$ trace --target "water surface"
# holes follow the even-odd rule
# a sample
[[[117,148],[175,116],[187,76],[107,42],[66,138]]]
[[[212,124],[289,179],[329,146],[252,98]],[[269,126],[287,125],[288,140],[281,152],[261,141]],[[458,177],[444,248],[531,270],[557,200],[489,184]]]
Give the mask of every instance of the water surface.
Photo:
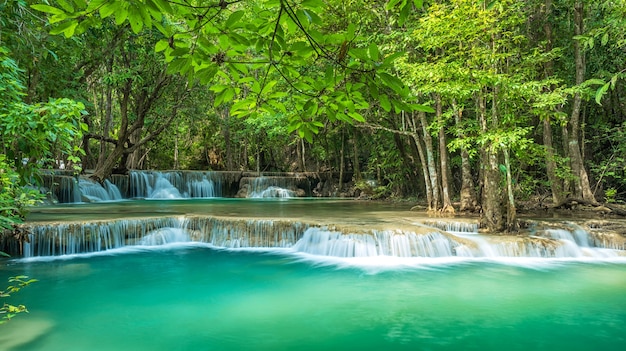
[[[221,250],[199,244],[156,247],[133,247],[98,254],[6,261],[0,269],[0,281],[17,274],[26,274],[40,280],[12,297],[12,301],[26,304],[32,313],[19,316],[0,330],[0,338],[32,338],[31,342],[17,346],[13,350],[411,350],[626,350],[624,328],[626,321],[626,264],[532,259],[512,261],[448,261],[441,259],[409,259],[402,261],[369,260],[369,265],[354,259],[328,259],[294,254],[287,251]]]

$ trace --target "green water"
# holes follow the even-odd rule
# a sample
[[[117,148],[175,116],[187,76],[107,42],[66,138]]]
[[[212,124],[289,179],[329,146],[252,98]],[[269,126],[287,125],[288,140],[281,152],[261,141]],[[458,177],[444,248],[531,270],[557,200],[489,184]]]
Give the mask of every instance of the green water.
[[[399,262],[344,260],[306,259],[287,252],[237,251],[217,250],[200,245],[151,248],[130,248],[109,253],[52,259],[1,261],[0,282],[13,275],[26,274],[40,280],[12,297],[11,302],[26,304],[31,312],[20,316],[0,328],[0,349],[7,348],[10,340],[31,341],[15,346],[11,350],[419,350],[626,350],[626,264],[548,260],[480,261],[410,260]]]

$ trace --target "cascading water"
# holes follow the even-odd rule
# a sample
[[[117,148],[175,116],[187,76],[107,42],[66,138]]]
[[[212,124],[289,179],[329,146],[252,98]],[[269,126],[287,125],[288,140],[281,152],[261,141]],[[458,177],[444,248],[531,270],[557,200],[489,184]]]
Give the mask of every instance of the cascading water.
[[[137,242],[138,245],[156,246],[160,245],[164,245],[172,243],[180,243],[192,241],[188,232],[183,228],[164,227],[153,231],[148,233]]]
[[[413,232],[391,231],[373,231],[367,234],[345,234],[341,232],[328,230],[320,228],[309,228],[294,247],[296,251],[315,255],[339,257],[364,257],[383,256],[406,257],[446,257],[453,256],[453,247],[460,245],[438,232],[419,234]]]
[[[248,196],[251,198],[290,198],[295,196],[295,192],[290,190],[274,186],[270,186],[260,191],[254,191]]]
[[[256,173],[245,172],[181,171],[153,171],[133,170],[127,175],[114,174],[101,185],[84,178],[80,180],[72,175],[56,174],[58,171],[44,175],[44,187],[43,191],[53,193],[55,201],[62,203],[113,201],[123,199],[176,199],[199,198],[243,197],[262,198],[287,198],[311,196],[311,184],[319,180],[317,173],[274,173],[270,176],[260,175]]]
[[[207,198],[220,197],[222,185],[218,177],[214,176],[214,172],[186,172],[172,171],[168,172],[148,171],[130,171],[130,182],[131,196],[138,198],[167,199],[198,198]]]
[[[80,179],[78,184],[80,193],[82,197],[89,202],[114,201],[122,200],[121,194],[118,188],[108,180],[105,180],[104,185],[99,184],[99,183],[84,179]]]
[[[469,234],[450,233],[421,225],[415,226],[415,230],[405,229],[385,230],[364,228],[361,232],[350,229],[329,229],[316,224],[294,221],[259,219],[245,219],[200,216],[188,217],[183,216],[140,219],[125,219],[109,221],[31,225],[29,240],[22,245],[22,253],[25,257],[60,255],[102,251],[126,246],[141,245],[160,245],[175,242],[199,242],[225,248],[288,248],[295,253],[346,258],[387,256],[392,257],[485,257],[489,258],[508,257],[560,258],[605,257],[624,256],[623,247],[618,251],[614,243],[605,248],[589,239],[590,234],[577,228],[574,232],[547,230],[545,236],[488,236]],[[15,243],[5,243],[4,247],[15,247]],[[450,225],[458,230],[458,225]]]
[[[439,221],[433,222],[429,221],[423,223],[424,225],[442,230],[450,233],[467,234],[478,234],[479,227],[478,223],[463,222],[451,221]]]
[[[133,245],[159,245],[192,241],[206,243],[225,248],[284,248],[293,246],[308,225],[298,222],[266,220],[242,220],[234,218],[194,217],[160,217],[162,218],[128,219],[88,222],[43,224],[30,226],[28,240],[22,244],[21,252],[24,257],[45,256],[55,256],[104,251]],[[3,247],[16,247],[16,242],[4,242]]]
[[[298,196],[297,189],[299,189],[298,184],[307,178],[295,177],[270,177],[262,176],[254,178],[242,180],[242,187],[247,189],[246,197],[253,198],[289,198]]]

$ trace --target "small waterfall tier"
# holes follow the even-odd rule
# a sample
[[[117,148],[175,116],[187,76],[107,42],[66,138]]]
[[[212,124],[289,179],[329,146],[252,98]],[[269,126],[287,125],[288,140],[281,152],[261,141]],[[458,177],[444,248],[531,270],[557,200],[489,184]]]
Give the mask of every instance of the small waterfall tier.
[[[161,218],[129,219],[106,221],[59,223],[32,225],[29,228],[28,242],[23,243],[20,250],[24,257],[43,256],[54,256],[104,251],[127,246],[146,245],[150,246],[184,242],[202,242],[225,248],[272,248],[293,246],[306,228],[305,224],[299,222],[266,220],[243,220],[232,218],[202,217],[165,217]],[[16,252],[16,243],[5,243],[5,247],[13,248],[12,252]]]
[[[375,231],[366,234],[344,233],[321,228],[309,228],[294,247],[295,251],[322,256],[345,257],[364,257],[383,256],[406,257],[444,257],[455,256],[456,248],[464,245],[444,233],[437,232],[425,233],[419,233],[408,231],[391,230]]]
[[[263,176],[259,177],[245,177],[240,180],[240,190],[236,197],[259,198],[285,198],[310,196],[311,190],[311,185],[309,179],[305,176]]]
[[[133,170],[127,175],[112,175],[101,184],[92,181],[85,177],[77,177],[58,171],[51,172],[43,175],[44,185],[44,191],[53,195],[55,201],[63,203],[95,202],[137,198],[148,199],[175,199],[231,197],[248,198],[279,198],[308,197],[312,196],[311,188],[319,182],[319,175],[315,173],[270,173],[195,171],[155,171]]]
[[[62,203],[96,202],[109,201],[118,201],[124,199],[118,187],[110,181],[106,180],[101,184],[88,179],[62,175],[44,174],[43,179],[44,191],[52,194],[56,200]]]
[[[24,243],[11,236],[0,236],[0,250],[27,257],[64,255],[96,252],[137,245],[151,246],[175,243],[198,242],[222,248],[282,248],[294,253],[345,258],[386,256],[399,257],[485,257],[489,258],[508,257],[559,258],[604,257],[626,256],[626,238],[618,234],[585,231],[581,229],[556,231],[551,229],[536,232],[532,235],[521,236],[488,236],[471,233],[462,234],[447,232],[424,225],[418,225],[396,229],[357,227],[326,227],[318,224],[287,220],[257,219],[242,219],[227,217],[191,216],[125,219],[104,221],[28,224],[23,227],[28,239]]]
[[[129,196],[135,198],[168,199],[197,198],[205,198],[222,197],[223,189],[222,176],[214,172],[184,171],[170,171],[166,172],[152,171],[130,171]]]

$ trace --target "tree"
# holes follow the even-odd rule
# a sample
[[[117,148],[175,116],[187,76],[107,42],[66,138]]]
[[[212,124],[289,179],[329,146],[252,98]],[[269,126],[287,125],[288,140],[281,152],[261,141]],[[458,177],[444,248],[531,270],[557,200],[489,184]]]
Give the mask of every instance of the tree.
[[[22,101],[25,88],[21,81],[20,70],[14,60],[9,57],[9,50],[0,46],[0,89],[3,93],[0,103],[0,147],[2,151],[0,159],[0,230],[12,232],[22,220],[27,207],[40,200],[42,196],[33,186],[41,185],[40,178],[40,171],[53,165],[56,160],[66,158],[79,171],[78,156],[82,151],[74,141],[80,138],[86,126],[79,121],[85,109],[83,104],[66,98],[52,99],[45,103],[28,104]]]
[[[119,25],[129,24],[135,34],[155,27],[164,37],[153,46],[157,52],[163,52],[169,73],[177,73],[205,84],[210,84],[217,75],[233,83],[215,95],[220,104],[232,103],[230,115],[243,117],[288,110],[289,126],[303,138],[310,141],[323,125],[321,119],[346,121],[363,121],[363,111],[370,107],[365,97],[371,87],[387,87],[399,94],[405,95],[402,82],[387,73],[397,55],[384,55],[374,43],[365,43],[353,23],[344,28],[324,29],[324,22],[319,14],[326,10],[324,3],[318,0],[309,0],[300,2],[283,0],[227,1],[204,3],[183,3],[160,0],[137,0],[131,1],[109,0],[76,0],[59,2],[57,7],[42,3],[31,6],[49,15],[52,34],[63,34],[67,37],[81,34],[110,17]],[[403,1],[400,5],[400,19],[405,19],[413,6],[411,2]],[[397,7],[399,1],[389,1],[389,8]],[[258,70],[258,76],[249,73]],[[422,1],[413,1],[418,6]]]
[[[90,57],[82,66],[87,75],[84,79],[92,83],[90,87],[92,91],[96,119],[90,117],[89,122],[92,127],[92,132],[86,135],[86,141],[93,139],[100,141],[100,152],[92,177],[100,182],[108,178],[115,169],[137,168],[143,154],[142,149],[147,143],[153,140],[177,118],[179,111],[183,110],[191,91],[184,79],[166,73],[167,68],[157,56],[151,48],[156,40],[153,34],[135,35],[126,27],[116,28],[107,24],[98,30],[88,33],[91,38],[98,37],[109,44],[104,47],[98,45],[91,48],[90,52],[95,53],[95,57]],[[115,136],[110,135],[115,129]],[[107,143],[112,146],[106,148]]]

